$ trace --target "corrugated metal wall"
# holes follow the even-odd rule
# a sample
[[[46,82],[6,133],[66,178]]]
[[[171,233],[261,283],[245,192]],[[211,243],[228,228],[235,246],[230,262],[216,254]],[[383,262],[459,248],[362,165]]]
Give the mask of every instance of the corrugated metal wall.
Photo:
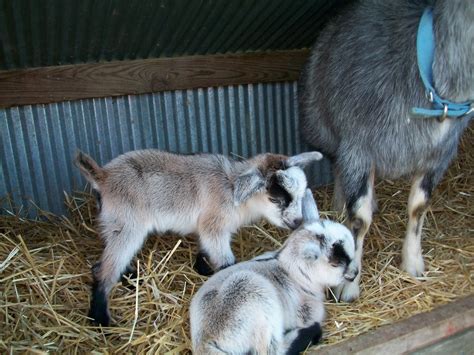
[[[308,47],[313,44],[320,26],[332,6],[339,4],[344,0],[111,0],[0,0],[0,69],[9,69],[90,62],[203,54],[228,53],[263,50],[281,50]]]
[[[83,188],[85,182],[71,162],[77,148],[89,153],[101,164],[126,151],[143,148],[156,148],[179,152],[211,152],[237,155],[247,157],[262,152],[274,152],[293,154],[306,149],[299,136],[296,99],[297,85],[293,83],[284,83],[247,85],[178,91],[114,98],[93,99],[44,105],[26,106],[0,110],[0,197],[10,193],[15,203],[27,210],[31,200],[42,209],[64,214],[63,193]],[[327,183],[330,179],[329,165],[325,162],[312,169],[317,183]]]

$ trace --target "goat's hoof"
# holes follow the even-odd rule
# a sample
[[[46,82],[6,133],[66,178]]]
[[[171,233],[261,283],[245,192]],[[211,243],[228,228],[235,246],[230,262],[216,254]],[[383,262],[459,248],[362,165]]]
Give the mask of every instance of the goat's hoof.
[[[420,253],[420,255],[408,257],[404,257],[401,265],[401,269],[405,271],[409,274],[414,277],[420,277],[423,275],[424,269],[424,263],[423,258]]]
[[[128,267],[121,277],[121,281],[122,285],[129,289],[134,290],[135,290],[136,286],[131,282],[132,279],[136,279],[137,277],[137,273],[136,269],[129,267]],[[141,284],[142,280],[140,280],[139,284]]]
[[[235,262],[231,262],[233,263],[227,263],[218,268],[219,271],[227,268],[235,264]]]
[[[92,319],[92,323],[97,326],[107,327],[110,326],[110,317],[107,311],[106,310],[98,309],[91,309],[88,315]]]
[[[335,288],[334,287],[333,291],[336,297],[339,301],[348,302],[352,302],[359,298],[360,293],[360,289],[359,284],[356,280],[352,282],[344,282]]]
[[[103,327],[109,326],[110,322],[110,318],[108,308],[107,295],[101,286],[101,284],[94,275],[94,281],[92,287],[91,301],[90,306],[90,310],[88,316],[93,319],[93,324],[98,325],[105,326]]]
[[[213,268],[212,268],[208,259],[208,256],[203,252],[199,252],[196,257],[196,259],[194,265],[194,270],[197,272],[201,275],[205,276],[209,276],[213,274],[214,272]]]
[[[321,326],[319,322],[316,322],[312,327],[312,345],[316,345],[317,344],[321,341],[323,333],[322,330]]]

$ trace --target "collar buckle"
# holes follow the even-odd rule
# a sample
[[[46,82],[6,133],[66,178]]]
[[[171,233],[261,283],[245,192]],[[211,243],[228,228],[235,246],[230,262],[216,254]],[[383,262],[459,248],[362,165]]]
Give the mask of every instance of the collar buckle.
[[[432,103],[434,102],[434,96],[432,91],[430,90],[426,92],[426,97],[429,102]]]
[[[441,122],[445,121],[446,117],[447,119],[448,113],[448,106],[447,104],[443,104],[443,111],[442,115],[438,117],[438,121]]]

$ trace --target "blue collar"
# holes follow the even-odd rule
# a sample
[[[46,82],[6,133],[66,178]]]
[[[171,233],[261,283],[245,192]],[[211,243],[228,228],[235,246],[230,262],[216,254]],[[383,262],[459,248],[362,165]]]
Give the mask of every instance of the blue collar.
[[[428,117],[436,117],[443,121],[446,118],[459,118],[463,116],[474,112],[474,108],[471,102],[459,103],[455,103],[441,98],[436,92],[433,86],[433,81],[432,66],[435,49],[435,41],[433,29],[433,16],[431,7],[424,10],[419,24],[417,36],[417,58],[420,75],[426,89],[428,99],[432,104],[432,108],[412,108],[411,114],[415,116]]]

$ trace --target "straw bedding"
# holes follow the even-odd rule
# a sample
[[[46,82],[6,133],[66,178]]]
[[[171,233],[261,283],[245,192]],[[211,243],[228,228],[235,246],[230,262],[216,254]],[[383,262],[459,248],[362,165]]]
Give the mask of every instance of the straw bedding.
[[[94,229],[95,202],[88,193],[80,193],[66,197],[66,203],[70,210],[68,218],[42,213],[40,221],[25,220],[16,216],[0,216],[0,352],[30,351],[34,353],[50,352],[87,353],[157,352],[186,353],[190,351],[188,308],[191,297],[206,279],[194,272],[191,265],[197,247],[193,238],[181,238],[170,235],[150,238],[136,260],[138,267],[138,278],[116,286],[111,295],[110,303],[114,326],[103,330],[92,326],[87,317],[91,279],[90,268],[100,256],[102,248],[100,240]],[[376,187],[379,204],[379,211],[366,239],[361,298],[352,304],[327,302],[327,318],[323,346],[332,344],[375,328],[421,312],[425,312],[462,296],[474,293],[474,245],[473,241],[474,193],[474,130],[472,126],[465,134],[458,158],[453,162],[442,183],[436,191],[423,230],[423,249],[427,271],[423,278],[415,280],[399,270],[400,253],[406,222],[406,205],[409,188],[408,182],[379,182]],[[236,237],[233,246],[239,261],[279,247],[287,234],[265,225],[244,228]],[[330,186],[316,190],[315,195],[321,211],[329,210],[332,193]],[[333,212],[322,213],[332,218],[339,218]]]

